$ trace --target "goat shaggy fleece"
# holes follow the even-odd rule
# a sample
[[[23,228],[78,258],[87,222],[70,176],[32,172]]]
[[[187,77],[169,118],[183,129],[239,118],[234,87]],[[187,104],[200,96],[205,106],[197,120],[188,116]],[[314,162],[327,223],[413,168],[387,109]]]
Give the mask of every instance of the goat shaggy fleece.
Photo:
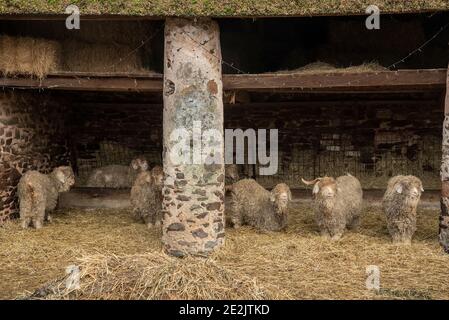
[[[414,176],[404,176],[400,175],[394,177],[389,180],[386,191],[383,198],[383,207],[386,217],[388,229],[394,243],[401,243],[410,244],[414,233],[416,230],[416,211],[423,189],[421,180]]]
[[[131,162],[130,166],[116,165],[111,165],[98,168],[93,171],[90,175],[87,181],[86,185],[87,187],[110,188],[130,188],[133,184],[139,173],[148,170],[148,165],[146,160],[140,157],[138,157]]]
[[[319,178],[311,182],[302,181],[307,184],[314,184],[313,192],[314,200],[315,219],[322,236],[337,240],[341,238],[347,228],[352,229],[358,227],[362,205],[363,192],[360,183],[358,179],[350,175],[341,176],[336,179],[329,177]]]
[[[279,184],[270,192],[261,186],[253,179],[243,179],[233,184],[231,188],[231,200],[230,219],[235,228],[245,225],[250,225],[260,230],[273,231],[279,231],[283,230],[287,227],[288,209],[288,203],[291,199],[291,195],[290,188],[284,183]]]
[[[73,170],[69,167],[64,166],[56,168],[48,175],[42,174],[37,171],[28,171],[22,176],[18,184],[18,193],[20,209],[20,217],[23,228],[28,228],[31,222],[36,229],[40,229],[43,225],[45,219],[52,221],[49,213],[56,208],[59,193],[67,191],[74,185],[75,181]]]
[[[150,228],[154,226],[160,226],[162,219],[162,192],[163,176],[162,167],[156,166],[150,172],[148,171],[141,172],[136,179],[132,188],[130,197],[133,215],[136,220],[142,221]]]

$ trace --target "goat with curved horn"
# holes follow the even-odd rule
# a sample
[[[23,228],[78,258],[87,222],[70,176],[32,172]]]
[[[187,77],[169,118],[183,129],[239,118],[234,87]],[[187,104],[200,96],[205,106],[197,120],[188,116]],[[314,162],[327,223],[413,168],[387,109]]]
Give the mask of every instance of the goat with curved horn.
[[[321,178],[317,178],[313,180],[308,181],[302,178],[301,177],[302,182],[307,185],[313,185],[319,181],[321,180]]]

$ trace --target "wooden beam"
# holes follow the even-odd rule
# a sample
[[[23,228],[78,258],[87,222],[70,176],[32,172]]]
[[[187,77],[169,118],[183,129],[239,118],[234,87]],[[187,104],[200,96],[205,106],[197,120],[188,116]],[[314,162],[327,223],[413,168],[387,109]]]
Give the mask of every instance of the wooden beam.
[[[306,107],[314,108],[327,107],[393,107],[409,106],[420,107],[430,107],[439,105],[439,102],[435,100],[413,100],[409,99],[387,100],[365,100],[361,98],[358,100],[336,101],[337,100],[310,101],[293,101],[271,102],[260,102],[238,103],[233,104],[225,103],[225,107],[230,109],[237,108],[258,108],[260,109],[265,108],[269,109],[274,108],[279,108],[280,105],[287,108]]]
[[[377,72],[339,73],[299,74],[282,74],[276,73],[270,74],[246,75],[227,75],[223,76],[224,86],[226,90],[248,90],[263,91],[267,90],[282,91],[344,91],[348,90],[352,91],[365,90],[371,91],[384,90],[408,90],[421,89],[444,88],[446,81],[446,69],[424,69],[420,70],[385,71]]]
[[[233,75],[229,74],[223,75],[224,90],[231,91],[277,92],[383,92],[443,90],[446,86],[446,69],[421,69],[419,70],[409,70],[353,73],[288,74],[253,74]],[[64,90],[81,91],[104,91],[127,92],[162,92],[163,84],[163,75],[155,73],[123,74],[117,73],[77,73],[61,72],[50,74],[44,79],[40,80],[23,77],[7,78],[0,78],[0,87],[6,88]]]
[[[67,73],[56,73],[47,76],[45,79],[34,79],[22,77],[8,78],[4,77],[0,79],[0,86],[4,88],[33,89],[48,89],[57,90],[80,91],[100,91],[123,92],[162,92],[162,75],[158,74],[125,74],[127,75],[113,74]]]
[[[234,104],[224,103],[224,106],[227,112],[232,113],[235,109],[235,112],[241,112],[242,109],[279,109],[280,105],[283,108],[310,108],[333,107],[349,107],[353,108],[364,107],[387,107],[391,108],[404,106],[418,108],[431,108],[439,105],[439,101],[425,100],[400,100],[376,100],[378,101],[367,100],[335,101],[336,100],[316,101],[301,101],[261,102],[239,103]],[[150,103],[144,102],[138,103],[116,102],[102,102],[78,102],[74,105],[76,109],[87,108],[113,108],[119,106],[125,109],[133,108],[160,111],[164,108],[162,103]]]

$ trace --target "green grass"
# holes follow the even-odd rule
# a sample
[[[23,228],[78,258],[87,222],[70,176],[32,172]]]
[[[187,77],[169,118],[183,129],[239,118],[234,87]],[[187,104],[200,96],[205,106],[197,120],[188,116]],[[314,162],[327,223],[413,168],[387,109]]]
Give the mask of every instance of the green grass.
[[[101,14],[167,16],[213,16],[217,17],[230,16],[296,16],[327,15],[340,14],[338,15],[364,14],[366,6],[374,3],[370,0],[353,0],[349,1],[333,0],[0,0],[0,14],[63,14],[67,5],[74,4],[80,8],[81,14],[92,15]],[[378,0],[374,1],[384,13],[399,13],[423,11],[449,10],[449,0]]]

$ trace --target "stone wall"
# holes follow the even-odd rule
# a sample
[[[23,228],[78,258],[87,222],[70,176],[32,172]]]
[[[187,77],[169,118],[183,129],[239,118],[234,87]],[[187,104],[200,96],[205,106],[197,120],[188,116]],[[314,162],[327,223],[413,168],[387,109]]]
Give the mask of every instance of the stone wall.
[[[128,165],[135,155],[145,155],[149,161],[151,165],[161,164],[162,134],[162,112],[161,105],[152,105],[128,102],[119,103],[102,103],[74,104],[70,113],[70,128],[71,144],[76,162],[76,169],[79,178],[77,184],[82,184],[86,177],[93,168],[111,164],[119,164]]]
[[[22,174],[29,170],[37,170],[47,174],[53,167],[69,163],[69,155],[65,130],[65,109],[64,104],[46,94],[40,93],[27,93],[19,91],[0,93],[0,224],[7,218],[18,214],[18,205],[16,195],[16,186]]]
[[[302,103],[297,106],[293,103],[286,107],[272,108],[225,108],[225,128],[251,127],[260,128],[279,128],[279,169],[277,175],[257,177],[264,186],[273,186],[281,179],[293,187],[304,187],[299,178],[312,178],[325,175],[338,176],[349,172],[359,178],[364,188],[384,188],[389,178],[398,174],[412,174],[421,178],[426,189],[440,189],[439,170],[441,159],[441,146],[442,108],[438,103],[418,105],[399,104],[391,105],[380,103],[376,105],[366,102],[343,105],[330,103],[315,107]]]
[[[352,104],[350,101],[343,105],[332,101],[324,103],[306,102],[272,103],[267,106],[263,105],[240,104],[225,106],[225,128],[278,128],[280,156],[278,174],[272,177],[257,177],[268,188],[283,179],[293,187],[304,187],[300,182],[301,177],[309,178],[325,175],[339,175],[349,172],[359,177],[364,188],[384,188],[389,177],[396,174],[414,174],[423,179],[425,188],[440,189],[439,169],[441,158],[441,133],[443,112],[439,102],[387,103],[361,100]],[[162,105],[139,105],[119,103],[105,106],[101,104],[87,108],[74,107],[77,116],[72,119],[71,137],[75,139],[79,165],[86,166],[84,171],[96,166],[115,161],[128,162],[127,155],[145,153],[154,164],[160,164],[162,148]],[[119,151],[107,152],[102,147],[104,140],[120,146]],[[246,166],[245,170],[246,175],[252,175],[252,166]]]

